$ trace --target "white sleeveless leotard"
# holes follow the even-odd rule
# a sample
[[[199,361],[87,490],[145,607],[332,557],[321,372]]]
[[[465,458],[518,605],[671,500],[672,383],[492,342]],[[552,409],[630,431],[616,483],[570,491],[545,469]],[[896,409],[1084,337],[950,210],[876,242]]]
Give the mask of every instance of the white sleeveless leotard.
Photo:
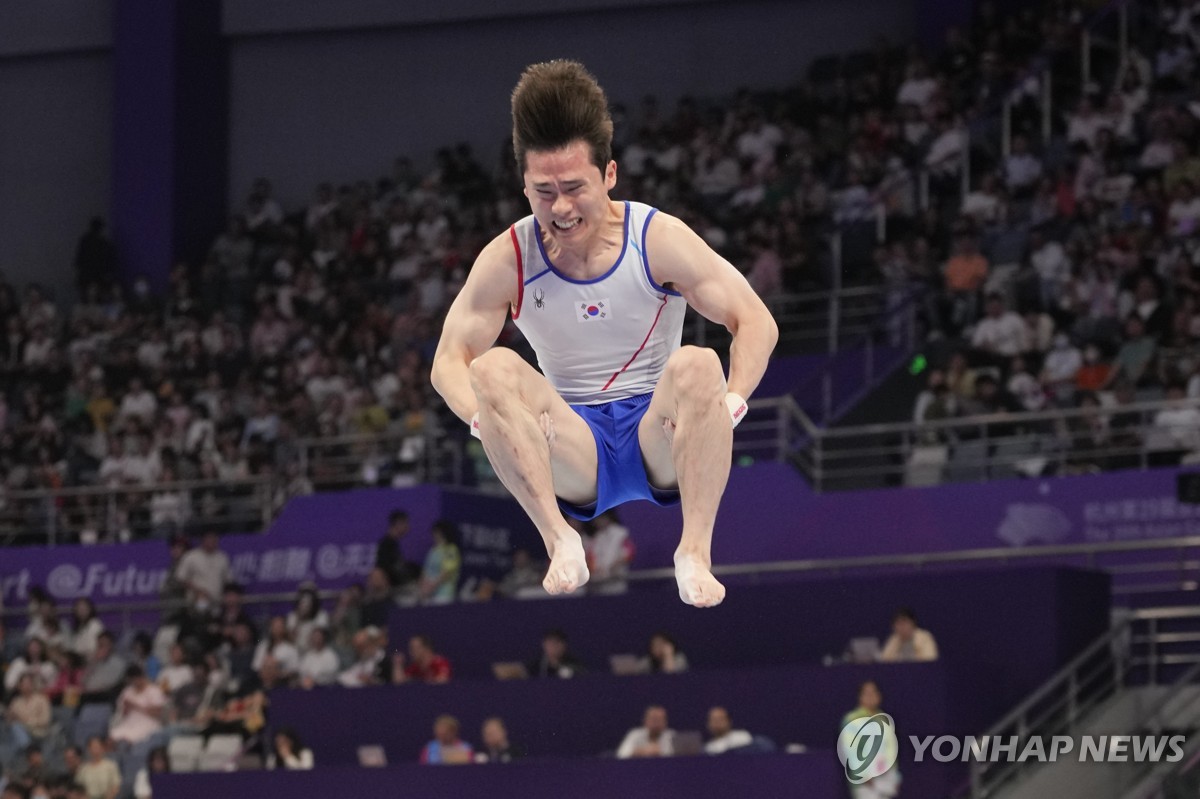
[[[513,320],[535,351],[540,369],[568,404],[592,405],[648,394],[656,388],[669,356],[680,346],[686,303],[680,294],[653,281],[645,244],[647,226],[657,210],[641,203],[625,202],[624,240],[615,264],[599,277],[584,281],[569,278],[556,269],[545,252],[538,223],[531,214],[514,224],[509,230],[518,256],[519,293]]]

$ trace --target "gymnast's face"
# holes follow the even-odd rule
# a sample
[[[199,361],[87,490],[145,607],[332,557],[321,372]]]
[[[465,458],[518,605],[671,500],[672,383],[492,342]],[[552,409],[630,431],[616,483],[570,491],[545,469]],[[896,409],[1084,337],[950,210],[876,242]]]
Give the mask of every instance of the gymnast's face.
[[[524,192],[541,227],[561,246],[571,249],[587,245],[603,227],[609,208],[608,192],[616,185],[616,163],[610,160],[603,174],[591,159],[591,153],[585,141],[578,140],[557,150],[528,152],[526,156],[525,185]]]

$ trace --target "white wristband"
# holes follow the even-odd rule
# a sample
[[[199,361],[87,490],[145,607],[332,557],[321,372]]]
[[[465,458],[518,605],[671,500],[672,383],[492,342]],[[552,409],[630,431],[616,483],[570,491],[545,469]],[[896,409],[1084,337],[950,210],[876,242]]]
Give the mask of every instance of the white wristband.
[[[739,395],[730,391],[726,396],[725,400],[730,416],[733,428],[736,428],[744,418],[748,409],[747,401]]]
[[[471,435],[477,439],[481,439],[479,420],[479,414],[476,412],[469,423]]]

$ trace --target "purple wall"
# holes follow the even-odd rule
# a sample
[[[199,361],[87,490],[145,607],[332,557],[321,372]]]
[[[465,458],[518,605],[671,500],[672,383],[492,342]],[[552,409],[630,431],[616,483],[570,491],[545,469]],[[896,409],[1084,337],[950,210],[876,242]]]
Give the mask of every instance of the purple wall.
[[[606,672],[608,654],[644,651],[650,636],[661,629],[671,632],[696,668],[716,668],[820,662],[826,654],[840,657],[850,637],[888,635],[891,613],[900,605],[915,608],[922,625],[934,632],[946,662],[995,671],[994,691],[1001,704],[1016,700],[1108,627],[1108,575],[1064,569],[1019,569],[997,571],[800,580],[760,585],[730,583],[727,598],[719,607],[701,612],[680,603],[673,585],[660,585],[624,595],[536,601],[497,601],[493,603],[397,609],[392,616],[389,635],[394,650],[414,634],[429,633],[462,678],[490,678],[492,661],[530,660],[538,655],[542,632],[559,627],[571,637],[573,649],[592,670]],[[1024,645],[1016,652],[1007,642],[1020,639]]]
[[[157,290],[163,290],[175,255],[173,237],[175,122],[173,113],[176,102],[174,75],[178,65],[175,32],[178,3],[173,0],[146,3],[138,0],[115,0],[114,16],[113,197],[112,235],[117,245],[123,276],[128,282],[143,274]]]
[[[228,61],[220,27],[220,3],[180,0],[115,0],[114,28],[115,78],[113,175],[114,234],[126,280],[144,274],[156,290],[164,291],[171,266],[180,258],[199,259],[224,224],[225,179],[228,163]]]
[[[1073,477],[952,484],[928,488],[890,489],[813,494],[805,480],[789,465],[764,463],[732,472],[714,532],[714,563],[747,563],[787,559],[840,558],[873,555],[940,552],[982,548],[1154,539],[1200,534],[1200,506],[1180,505],[1176,500],[1176,470],[1170,469]],[[668,566],[682,527],[677,507],[665,509],[639,502],[625,506],[620,513],[638,542],[638,567]]]
[[[583,761],[560,763],[522,763],[503,766],[451,768],[395,766],[382,769],[320,768],[306,772],[252,772],[229,774],[164,775],[153,780],[154,795],[177,799],[210,799],[216,795],[262,799],[328,798],[353,796],[357,799],[394,799],[398,796],[449,797],[521,797],[525,799],[599,799],[680,796],[743,796],[751,785],[755,799],[793,799],[799,796],[821,799],[845,796],[845,784],[832,751],[800,755],[772,755],[644,761]]]

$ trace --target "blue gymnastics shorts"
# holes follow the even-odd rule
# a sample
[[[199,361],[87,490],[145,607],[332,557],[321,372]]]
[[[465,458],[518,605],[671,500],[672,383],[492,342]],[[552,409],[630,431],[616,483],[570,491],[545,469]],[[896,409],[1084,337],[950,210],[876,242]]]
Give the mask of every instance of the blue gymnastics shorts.
[[[610,509],[633,500],[646,500],[661,506],[677,505],[681,499],[678,490],[663,490],[654,487],[649,483],[642,457],[638,436],[639,423],[647,410],[652,394],[642,395],[601,404],[569,406],[590,426],[596,443],[598,460],[597,477],[597,499],[585,506],[573,505],[558,499],[559,508],[569,516],[584,521],[593,519]]]

